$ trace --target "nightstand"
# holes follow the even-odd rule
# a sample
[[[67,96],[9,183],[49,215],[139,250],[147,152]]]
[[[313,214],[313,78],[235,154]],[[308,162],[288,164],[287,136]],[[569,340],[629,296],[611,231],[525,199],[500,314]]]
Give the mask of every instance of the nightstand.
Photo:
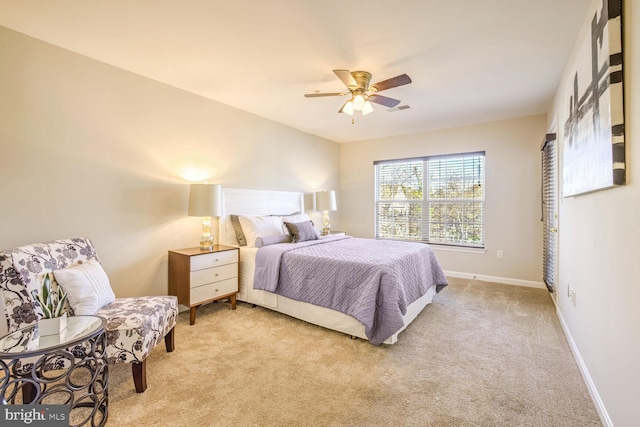
[[[332,231],[328,234],[333,235],[346,236],[346,232],[342,231],[339,231],[335,230],[337,231]]]
[[[239,251],[237,247],[214,245],[212,250],[201,250],[197,247],[168,251],[168,284],[169,294],[177,296],[179,303],[190,308],[190,324],[195,325],[196,311],[199,306],[206,303],[225,298],[229,298],[231,302],[231,309],[236,310],[236,295],[238,291],[239,263]]]

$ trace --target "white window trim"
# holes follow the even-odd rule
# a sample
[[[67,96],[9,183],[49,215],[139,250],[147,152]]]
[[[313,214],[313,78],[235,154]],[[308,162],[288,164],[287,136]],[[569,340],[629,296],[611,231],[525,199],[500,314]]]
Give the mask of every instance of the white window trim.
[[[431,249],[435,251],[456,252],[468,253],[477,254],[484,254],[487,252],[486,248],[479,248],[460,246],[452,246],[432,243],[428,245],[432,248]]]

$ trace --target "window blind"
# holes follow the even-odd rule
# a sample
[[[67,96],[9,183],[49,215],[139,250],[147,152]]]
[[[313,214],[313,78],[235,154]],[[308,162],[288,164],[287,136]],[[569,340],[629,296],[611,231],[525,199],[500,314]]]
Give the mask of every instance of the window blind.
[[[376,191],[375,230],[375,238],[405,240],[460,246],[484,247],[484,183],[485,179],[484,152],[478,152],[441,156],[435,156],[374,162]]]
[[[542,151],[542,218],[543,226],[543,279],[549,291],[553,291],[555,286],[557,255],[557,202],[558,186],[557,171],[557,157],[556,138],[555,134],[548,134],[543,142]]]

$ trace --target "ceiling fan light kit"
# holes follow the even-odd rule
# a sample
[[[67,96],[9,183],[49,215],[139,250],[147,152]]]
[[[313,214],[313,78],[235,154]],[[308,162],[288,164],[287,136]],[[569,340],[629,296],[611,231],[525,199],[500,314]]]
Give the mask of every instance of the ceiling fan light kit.
[[[364,104],[362,110],[361,110],[363,115],[366,115],[374,111],[372,104],[367,99]]]
[[[343,112],[351,116],[354,114],[355,108],[354,103],[352,100],[348,100],[343,106],[339,112]]]
[[[364,106],[365,100],[364,96],[360,93],[359,93],[353,97],[353,101],[354,107],[355,109],[361,111]]]
[[[332,71],[345,85],[349,90],[351,98],[345,102],[338,112],[347,114],[352,117],[355,111],[360,111],[364,116],[374,111],[372,103],[376,103],[391,108],[396,107],[400,102],[400,100],[376,94],[381,91],[408,84],[412,82],[409,76],[404,74],[370,85],[371,73],[364,71],[352,71],[336,69]],[[348,93],[332,92],[334,93],[323,93],[305,94],[305,97],[343,96]]]

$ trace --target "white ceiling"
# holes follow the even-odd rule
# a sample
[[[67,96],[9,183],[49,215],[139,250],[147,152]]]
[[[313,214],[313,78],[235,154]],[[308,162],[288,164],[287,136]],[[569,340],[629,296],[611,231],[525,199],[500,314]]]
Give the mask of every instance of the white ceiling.
[[[207,0],[0,0],[0,24],[66,49],[337,142],[346,142],[544,113],[555,93],[562,71],[590,2],[585,0],[404,0],[400,1],[280,0],[227,1]],[[407,110],[390,112],[374,103],[375,111],[366,117],[357,116],[355,125],[347,115],[337,113],[345,97],[304,98],[303,93],[344,91],[345,87],[331,69],[366,70],[373,74],[372,83],[407,72],[414,83],[381,93],[412,107]]]

